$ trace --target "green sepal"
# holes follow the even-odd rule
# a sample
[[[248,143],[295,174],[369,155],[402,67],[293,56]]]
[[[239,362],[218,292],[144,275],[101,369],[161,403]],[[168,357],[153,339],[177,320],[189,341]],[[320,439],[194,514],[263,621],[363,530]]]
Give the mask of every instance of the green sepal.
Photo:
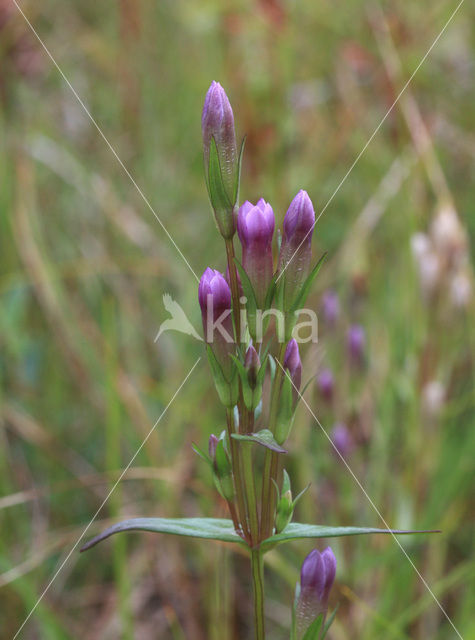
[[[234,496],[234,487],[231,462],[228,456],[228,454],[225,448],[225,438],[220,438],[217,443],[214,464],[214,468],[216,475],[223,497],[228,500],[233,500]]]
[[[220,400],[225,407],[230,408],[234,407],[237,402],[239,391],[238,379],[235,370],[231,380],[227,381],[212,349],[210,345],[206,344],[208,360],[215,385]]]
[[[283,470],[282,493],[283,494],[287,492],[287,491],[291,491],[291,486],[290,479],[289,475],[285,469]]]
[[[323,629],[321,640],[324,640],[335,618],[339,605],[337,605],[333,612],[331,614]]]
[[[233,196],[233,205],[236,206],[238,202],[239,197],[240,183],[241,175],[242,161],[244,149],[246,138],[246,136],[244,136],[242,141],[238,158],[236,177]]]
[[[246,298],[246,305],[248,329],[251,337],[255,343],[256,341],[256,329],[257,307],[258,309],[257,301],[254,289],[246,272],[240,262],[235,257],[234,260],[240,276],[243,292]]]
[[[258,405],[262,396],[262,381],[260,381],[259,375],[262,369],[262,364],[258,373],[255,387],[253,388],[249,385],[248,373],[243,364],[237,357],[231,354],[231,357],[235,363],[238,374],[241,380],[241,386],[244,402],[248,411],[254,411]]]
[[[291,640],[297,640],[296,615],[296,610],[301,590],[300,583],[297,583],[295,588],[294,597],[292,608],[291,625]]]
[[[237,440],[244,441],[253,442],[278,453],[287,453],[287,450],[283,449],[275,439],[271,431],[267,429],[263,429],[255,433],[245,434],[232,433],[231,437]]]
[[[208,176],[208,186],[209,196],[219,230],[222,236],[227,239],[232,238],[235,232],[235,223],[233,213],[233,203],[231,202],[223,181],[218,152],[216,142],[213,135],[210,142],[209,153]]]
[[[283,491],[279,500],[277,504],[276,510],[275,529],[277,534],[278,534],[285,530],[288,524],[291,522],[294,510],[291,493],[290,489],[286,491]]]
[[[285,375],[283,379],[280,394],[280,401],[277,415],[275,431],[275,439],[281,446],[289,436],[292,427],[295,410],[293,402],[293,386],[289,376]]]
[[[314,621],[310,625],[306,631],[304,635],[302,640],[319,640],[320,633],[323,623],[324,618],[324,614],[320,613]]]
[[[276,371],[276,363],[274,358],[270,353],[268,357],[269,359],[269,363],[271,374],[271,385],[273,385],[275,377]]]
[[[200,458],[201,458],[208,464],[212,466],[212,461],[209,455],[206,453],[194,443],[191,444],[192,448],[194,452],[198,454]]]
[[[302,308],[310,291],[312,285],[327,256],[327,251],[321,257],[304,282],[301,289],[296,298],[292,304],[289,311],[292,313]]]
[[[270,308],[275,294],[277,285],[276,282],[277,274],[274,274],[274,275],[268,287],[265,298],[265,302],[264,305],[266,310]]]

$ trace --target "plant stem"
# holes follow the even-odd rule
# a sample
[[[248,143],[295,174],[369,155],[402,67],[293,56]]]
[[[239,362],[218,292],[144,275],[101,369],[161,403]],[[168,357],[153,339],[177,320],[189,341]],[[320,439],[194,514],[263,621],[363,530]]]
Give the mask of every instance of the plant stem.
[[[263,477],[261,505],[261,541],[267,538],[272,534],[274,505],[275,503],[274,488],[272,483],[272,479],[276,473],[276,458],[279,455],[266,449]],[[275,374],[274,382],[272,387],[268,428],[274,433],[279,405],[280,391],[283,373],[282,366],[277,366]],[[278,358],[278,362],[282,363],[285,353],[286,346],[283,342],[280,347]]]
[[[251,547],[254,547],[258,543],[259,535],[259,520],[256,495],[255,483],[252,460],[252,443],[242,442],[240,448],[242,456],[244,481],[248,512],[249,516],[250,538]]]
[[[251,567],[253,584],[254,604],[255,636],[255,640],[265,640],[264,611],[264,570],[263,555],[260,548],[251,549]]]
[[[240,307],[240,298],[236,267],[234,260],[235,257],[233,241],[232,239],[226,239],[225,243],[227,258],[229,274],[232,299],[233,314],[235,325],[235,338],[238,346],[241,342]]]
[[[230,435],[235,432],[233,416],[231,411],[227,409],[227,426],[232,463],[234,478],[234,484],[236,496],[239,519],[242,531],[247,541],[250,539],[250,534],[248,528],[248,523],[246,507],[243,491],[241,457],[237,441]]]

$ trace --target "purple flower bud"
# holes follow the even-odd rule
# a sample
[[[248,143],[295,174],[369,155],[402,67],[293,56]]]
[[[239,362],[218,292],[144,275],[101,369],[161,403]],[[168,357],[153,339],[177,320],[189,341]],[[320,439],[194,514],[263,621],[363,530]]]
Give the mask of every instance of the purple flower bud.
[[[234,352],[233,327],[231,313],[231,293],[230,288],[224,277],[219,271],[207,267],[201,278],[198,291],[199,302],[201,309],[205,340],[211,347],[223,371],[225,378],[229,381],[232,371],[232,361],[229,354]]]
[[[334,377],[332,371],[327,368],[322,370],[319,374],[317,378],[317,383],[320,393],[325,400],[329,401],[332,399],[334,390]]]
[[[331,435],[331,439],[338,452],[341,456],[346,457],[351,451],[353,447],[353,442],[351,434],[347,426],[343,423],[337,423],[333,428]]]
[[[350,359],[353,363],[361,365],[363,361],[366,339],[364,328],[360,325],[355,324],[350,327],[347,334],[347,346]]]
[[[247,375],[249,386],[253,389],[255,388],[257,381],[257,375],[261,366],[261,363],[257,352],[251,344],[246,353],[245,359],[244,366],[247,371]]]
[[[301,190],[293,199],[285,216],[283,227],[283,235],[279,258],[279,272],[284,271],[285,284],[284,297],[284,308],[288,309],[298,293],[309,272],[312,258],[311,246],[312,234],[315,223],[315,212],[311,201],[306,191]]]
[[[325,322],[330,326],[334,326],[338,320],[340,313],[340,305],[339,298],[336,292],[332,290],[327,290],[323,295],[322,300],[323,314]]]
[[[223,179],[228,195],[232,195],[234,191],[237,163],[237,153],[233,113],[231,105],[225,91],[218,82],[213,81],[210,86],[205,99],[202,115],[202,131],[205,165],[207,169],[209,160],[209,151],[212,137],[214,137],[217,147]]]
[[[291,339],[287,345],[283,365],[285,370],[288,370],[291,379],[293,384],[293,390],[294,404],[297,402],[299,389],[301,384],[302,366],[298,345],[295,339]]]
[[[302,591],[312,591],[315,599],[320,600],[323,594],[326,576],[325,565],[320,552],[315,548],[305,559],[302,565],[301,572],[300,583]]]
[[[216,452],[216,448],[218,444],[219,440],[216,435],[212,434],[209,436],[208,450],[210,458],[214,461]]]
[[[271,207],[262,197],[255,206],[248,201],[244,202],[238,211],[237,226],[238,233],[242,246],[242,264],[253,286],[257,299],[258,305],[263,308],[267,290],[273,275],[272,241],[275,225],[274,213]]]
[[[307,556],[302,565],[300,581],[300,591],[295,610],[297,625],[298,636],[302,637],[312,622],[321,614],[326,614],[328,603],[328,597],[335,578],[336,570],[336,559],[330,546],[321,553],[315,549]]]
[[[323,594],[323,600],[327,604],[330,591],[334,581],[336,574],[336,569],[337,565],[336,558],[331,548],[329,546],[321,553],[325,568],[325,580]]]

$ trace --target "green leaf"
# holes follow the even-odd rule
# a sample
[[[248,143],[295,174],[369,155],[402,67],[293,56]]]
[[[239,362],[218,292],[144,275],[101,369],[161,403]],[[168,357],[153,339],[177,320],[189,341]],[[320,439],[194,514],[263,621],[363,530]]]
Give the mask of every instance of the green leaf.
[[[239,197],[240,182],[241,176],[242,161],[243,153],[246,139],[245,135],[241,144],[238,160],[237,166],[236,179],[233,196],[233,200],[234,200],[233,204],[236,205],[238,201]]]
[[[311,624],[306,631],[303,637],[303,640],[318,640],[323,622],[323,618],[324,616],[322,612]]]
[[[290,312],[294,312],[303,306],[308,295],[311,287],[321,267],[327,256],[327,251],[321,257],[305,281],[300,292],[291,307]]]
[[[194,443],[191,444],[193,451],[199,455],[205,462],[212,466],[212,461],[209,455],[202,450],[199,446]]]
[[[201,518],[178,518],[174,519],[164,518],[136,518],[123,521],[110,527],[87,543],[81,548],[81,552],[86,550],[112,535],[124,531],[144,531],[158,533],[174,534],[175,535],[237,543],[245,545],[244,540],[235,532],[232,521],[227,519]]]
[[[265,301],[264,305],[265,309],[269,309],[271,307],[272,301],[273,300],[276,289],[276,284],[277,274],[275,274],[272,279],[268,287],[266,294]]]
[[[338,604],[330,616],[323,629],[321,640],[324,640],[333,622],[337,612],[339,606]]]
[[[392,530],[377,528],[353,527],[337,527],[297,523],[290,523],[282,533],[274,535],[262,542],[262,547],[264,551],[268,551],[271,547],[284,542],[305,538],[323,538],[349,536],[371,534],[389,534],[400,535],[430,533],[438,533],[438,530]]]
[[[231,434],[231,437],[237,440],[253,442],[260,445],[265,447],[278,453],[287,453],[287,450],[283,449],[276,441],[271,431],[267,429],[263,429],[255,433],[245,434],[239,434],[235,433]]]

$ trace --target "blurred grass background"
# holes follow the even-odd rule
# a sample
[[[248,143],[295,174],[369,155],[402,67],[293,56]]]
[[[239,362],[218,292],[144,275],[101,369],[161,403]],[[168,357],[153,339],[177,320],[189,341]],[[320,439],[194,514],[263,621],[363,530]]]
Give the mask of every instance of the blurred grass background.
[[[203,355],[201,343],[171,332],[154,341],[159,325],[166,317],[161,295],[169,291],[199,328],[196,280],[11,1],[0,0],[0,212],[0,391],[0,638],[11,639],[197,358]],[[347,461],[391,527],[443,529],[440,535],[405,538],[400,541],[465,639],[475,638],[474,537],[474,312],[471,256],[475,237],[474,7],[466,1],[319,221],[315,233],[315,256],[328,249],[329,257],[310,304],[320,311],[322,293],[330,287],[340,294],[342,317],[333,330],[321,323],[319,344],[305,349],[306,378],[329,366],[337,379],[334,400],[327,404],[312,384],[306,398],[328,432],[337,421],[347,423],[354,444]],[[247,134],[241,198],[270,200],[280,222],[295,191],[306,188],[320,212],[457,5],[443,0],[430,3],[254,0],[184,2],[135,0],[21,3],[23,10],[198,276],[209,265],[224,269],[224,253],[210,214],[202,172],[200,116],[205,93],[212,79],[221,81],[233,103],[239,136]],[[138,534],[119,537],[84,555],[74,552],[18,637],[31,639],[184,638],[222,640],[251,637],[248,567],[241,557],[223,546]],[[208,473],[191,450],[192,440],[204,447],[210,433],[221,429],[222,416],[205,363],[202,359],[91,528],[91,533],[124,516],[224,516]],[[393,539],[386,537],[333,540],[339,567],[331,604],[341,603],[331,639],[449,639],[457,636]],[[379,519],[304,406],[299,407],[288,466],[296,492],[313,482],[298,508],[297,520],[319,523],[381,526]],[[269,638],[288,638],[289,609],[301,562],[313,543],[292,544],[269,555],[267,578]],[[344,332],[354,322],[364,325],[367,337],[366,364],[357,373],[347,365]]]

